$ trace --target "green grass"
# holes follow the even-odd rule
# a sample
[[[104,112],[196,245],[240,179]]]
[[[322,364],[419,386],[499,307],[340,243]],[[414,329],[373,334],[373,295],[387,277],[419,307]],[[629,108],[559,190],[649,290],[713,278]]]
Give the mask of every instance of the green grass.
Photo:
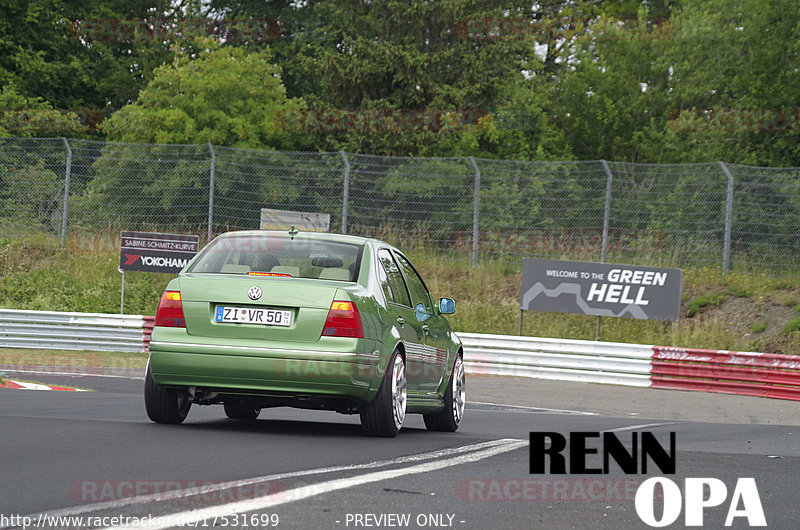
[[[120,294],[122,275],[118,272],[119,252],[82,250],[77,245],[65,250],[11,244],[0,247],[0,306],[9,308],[110,313],[120,313]],[[171,275],[134,272],[127,272],[125,276],[125,314],[154,314],[158,300]]]
[[[728,297],[744,296],[755,303],[788,305],[785,301],[800,297],[800,272],[777,276],[765,274],[736,272],[727,274],[708,268],[685,270],[682,312],[684,319],[678,323],[603,317],[600,338],[606,341],[717,349],[748,350],[754,344],[748,336],[752,325],[763,320],[751,314],[717,316]],[[0,308],[119,313],[121,276],[118,271],[119,251],[108,244],[104,250],[95,250],[70,240],[66,250],[28,243],[0,242]],[[473,268],[470,253],[435,252],[399,242],[422,274],[435,298],[448,296],[456,300],[457,312],[448,318],[457,331],[516,335],[518,331],[521,270],[521,258],[483,259]],[[530,311],[524,314],[523,335],[532,336],[594,340],[597,318],[591,316]],[[161,294],[172,275],[130,272],[126,275],[125,314],[154,315]],[[800,354],[800,334],[788,331],[786,326],[771,326],[755,345],[766,351]],[[119,366],[144,366],[145,357],[128,354],[75,353],[59,352],[69,363],[81,363],[80,354],[91,364],[99,356]],[[731,319],[742,321],[743,328],[732,326]],[[21,350],[16,354],[22,358],[33,355]],[[553,257],[568,259],[576,257],[567,254]],[[0,349],[0,356],[10,350]]]
[[[143,353],[108,352],[100,352],[57,350],[22,349],[12,348],[0,348],[0,365],[19,367],[25,369],[32,369],[44,367],[52,369],[58,368],[64,371],[78,375],[97,369],[105,367],[140,369],[144,370],[147,360],[147,354]]]
[[[725,299],[725,295],[721,294],[709,294],[705,295],[702,295],[695,298],[686,306],[686,317],[692,317],[702,308],[717,306],[721,305]]]
[[[754,333],[763,333],[767,328],[767,324],[762,322],[754,322],[750,327],[751,331]]]
[[[724,273],[720,270],[702,267],[694,269],[686,269],[684,275],[684,290],[700,291],[699,287],[705,287],[707,291],[724,291],[733,295],[751,298],[772,293],[783,290],[797,290],[800,285],[800,273],[784,273],[780,275],[769,274],[762,272],[734,272]]]
[[[792,319],[785,324],[784,328],[784,332],[787,334],[795,333],[800,331],[800,317]]]

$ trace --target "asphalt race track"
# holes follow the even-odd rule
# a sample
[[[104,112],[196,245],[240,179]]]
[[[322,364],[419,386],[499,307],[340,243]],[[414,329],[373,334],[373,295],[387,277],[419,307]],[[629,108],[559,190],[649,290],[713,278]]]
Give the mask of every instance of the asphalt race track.
[[[717,478],[727,487],[725,501],[703,511],[705,528],[723,528],[738,478],[753,477],[769,528],[796,528],[800,512],[800,403],[744,397],[485,376],[468,378],[468,406],[461,429],[455,434],[426,432],[421,417],[411,415],[397,439],[384,439],[362,436],[357,416],[287,409],[265,409],[257,421],[226,420],[221,407],[193,407],[184,425],[175,426],[151,424],[144,412],[141,378],[44,376],[6,372],[6,376],[95,390],[91,393],[0,389],[0,489],[0,527],[90,528],[120,526],[166,528],[181,523],[193,528],[475,528],[648,528],[635,510],[634,497],[638,485],[650,476],[666,476],[684,490],[685,478]],[[632,433],[651,432],[667,448],[671,431],[676,433],[676,474],[667,476],[651,463],[647,474],[625,475],[612,460],[607,474],[575,475],[530,475],[530,431],[574,432],[611,431],[630,449]],[[587,457],[588,467],[602,467],[602,453]],[[733,528],[748,528],[748,518],[734,517]],[[660,519],[663,501],[656,500],[653,514]],[[672,527],[684,528],[685,508]]]

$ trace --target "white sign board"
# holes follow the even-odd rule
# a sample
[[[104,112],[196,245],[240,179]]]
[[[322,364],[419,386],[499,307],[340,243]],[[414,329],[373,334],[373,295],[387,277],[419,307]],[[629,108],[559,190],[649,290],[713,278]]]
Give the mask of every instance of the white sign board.
[[[293,225],[297,230],[319,232],[328,232],[330,227],[330,214],[299,212],[261,208],[260,230],[289,230]]]

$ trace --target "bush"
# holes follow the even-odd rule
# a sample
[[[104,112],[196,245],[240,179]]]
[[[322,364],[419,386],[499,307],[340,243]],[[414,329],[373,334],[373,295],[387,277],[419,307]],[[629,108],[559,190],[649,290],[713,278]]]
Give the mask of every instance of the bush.
[[[790,320],[785,324],[784,329],[784,333],[788,334],[800,331],[800,316]]]

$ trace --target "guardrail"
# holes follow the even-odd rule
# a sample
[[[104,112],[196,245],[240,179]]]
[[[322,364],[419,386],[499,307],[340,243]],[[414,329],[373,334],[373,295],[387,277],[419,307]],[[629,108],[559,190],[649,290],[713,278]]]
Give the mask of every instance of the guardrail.
[[[705,391],[757,396],[794,400],[800,400],[800,356],[773,354],[753,352],[737,352],[653,346],[652,388]]]
[[[22,310],[0,309],[0,347],[103,351],[138,352],[147,352],[155,318],[151,316]]]
[[[464,333],[458,332],[464,346],[464,362],[466,371],[474,373],[514,376],[647,387],[651,385],[650,379],[652,347],[632,344],[526,337]]]
[[[632,386],[738,394],[800,401],[800,356],[751,352],[738,352],[616,343],[463,333],[457,333],[464,345],[465,368],[468,373],[501,375],[625,385]]]
[[[590,341],[466,333],[458,332],[464,345],[465,367],[468,373],[500,375],[657,388],[729,393],[800,401],[800,356],[749,352],[738,352]],[[153,316],[53,312],[0,309],[0,347],[103,351],[147,352],[154,321]]]

